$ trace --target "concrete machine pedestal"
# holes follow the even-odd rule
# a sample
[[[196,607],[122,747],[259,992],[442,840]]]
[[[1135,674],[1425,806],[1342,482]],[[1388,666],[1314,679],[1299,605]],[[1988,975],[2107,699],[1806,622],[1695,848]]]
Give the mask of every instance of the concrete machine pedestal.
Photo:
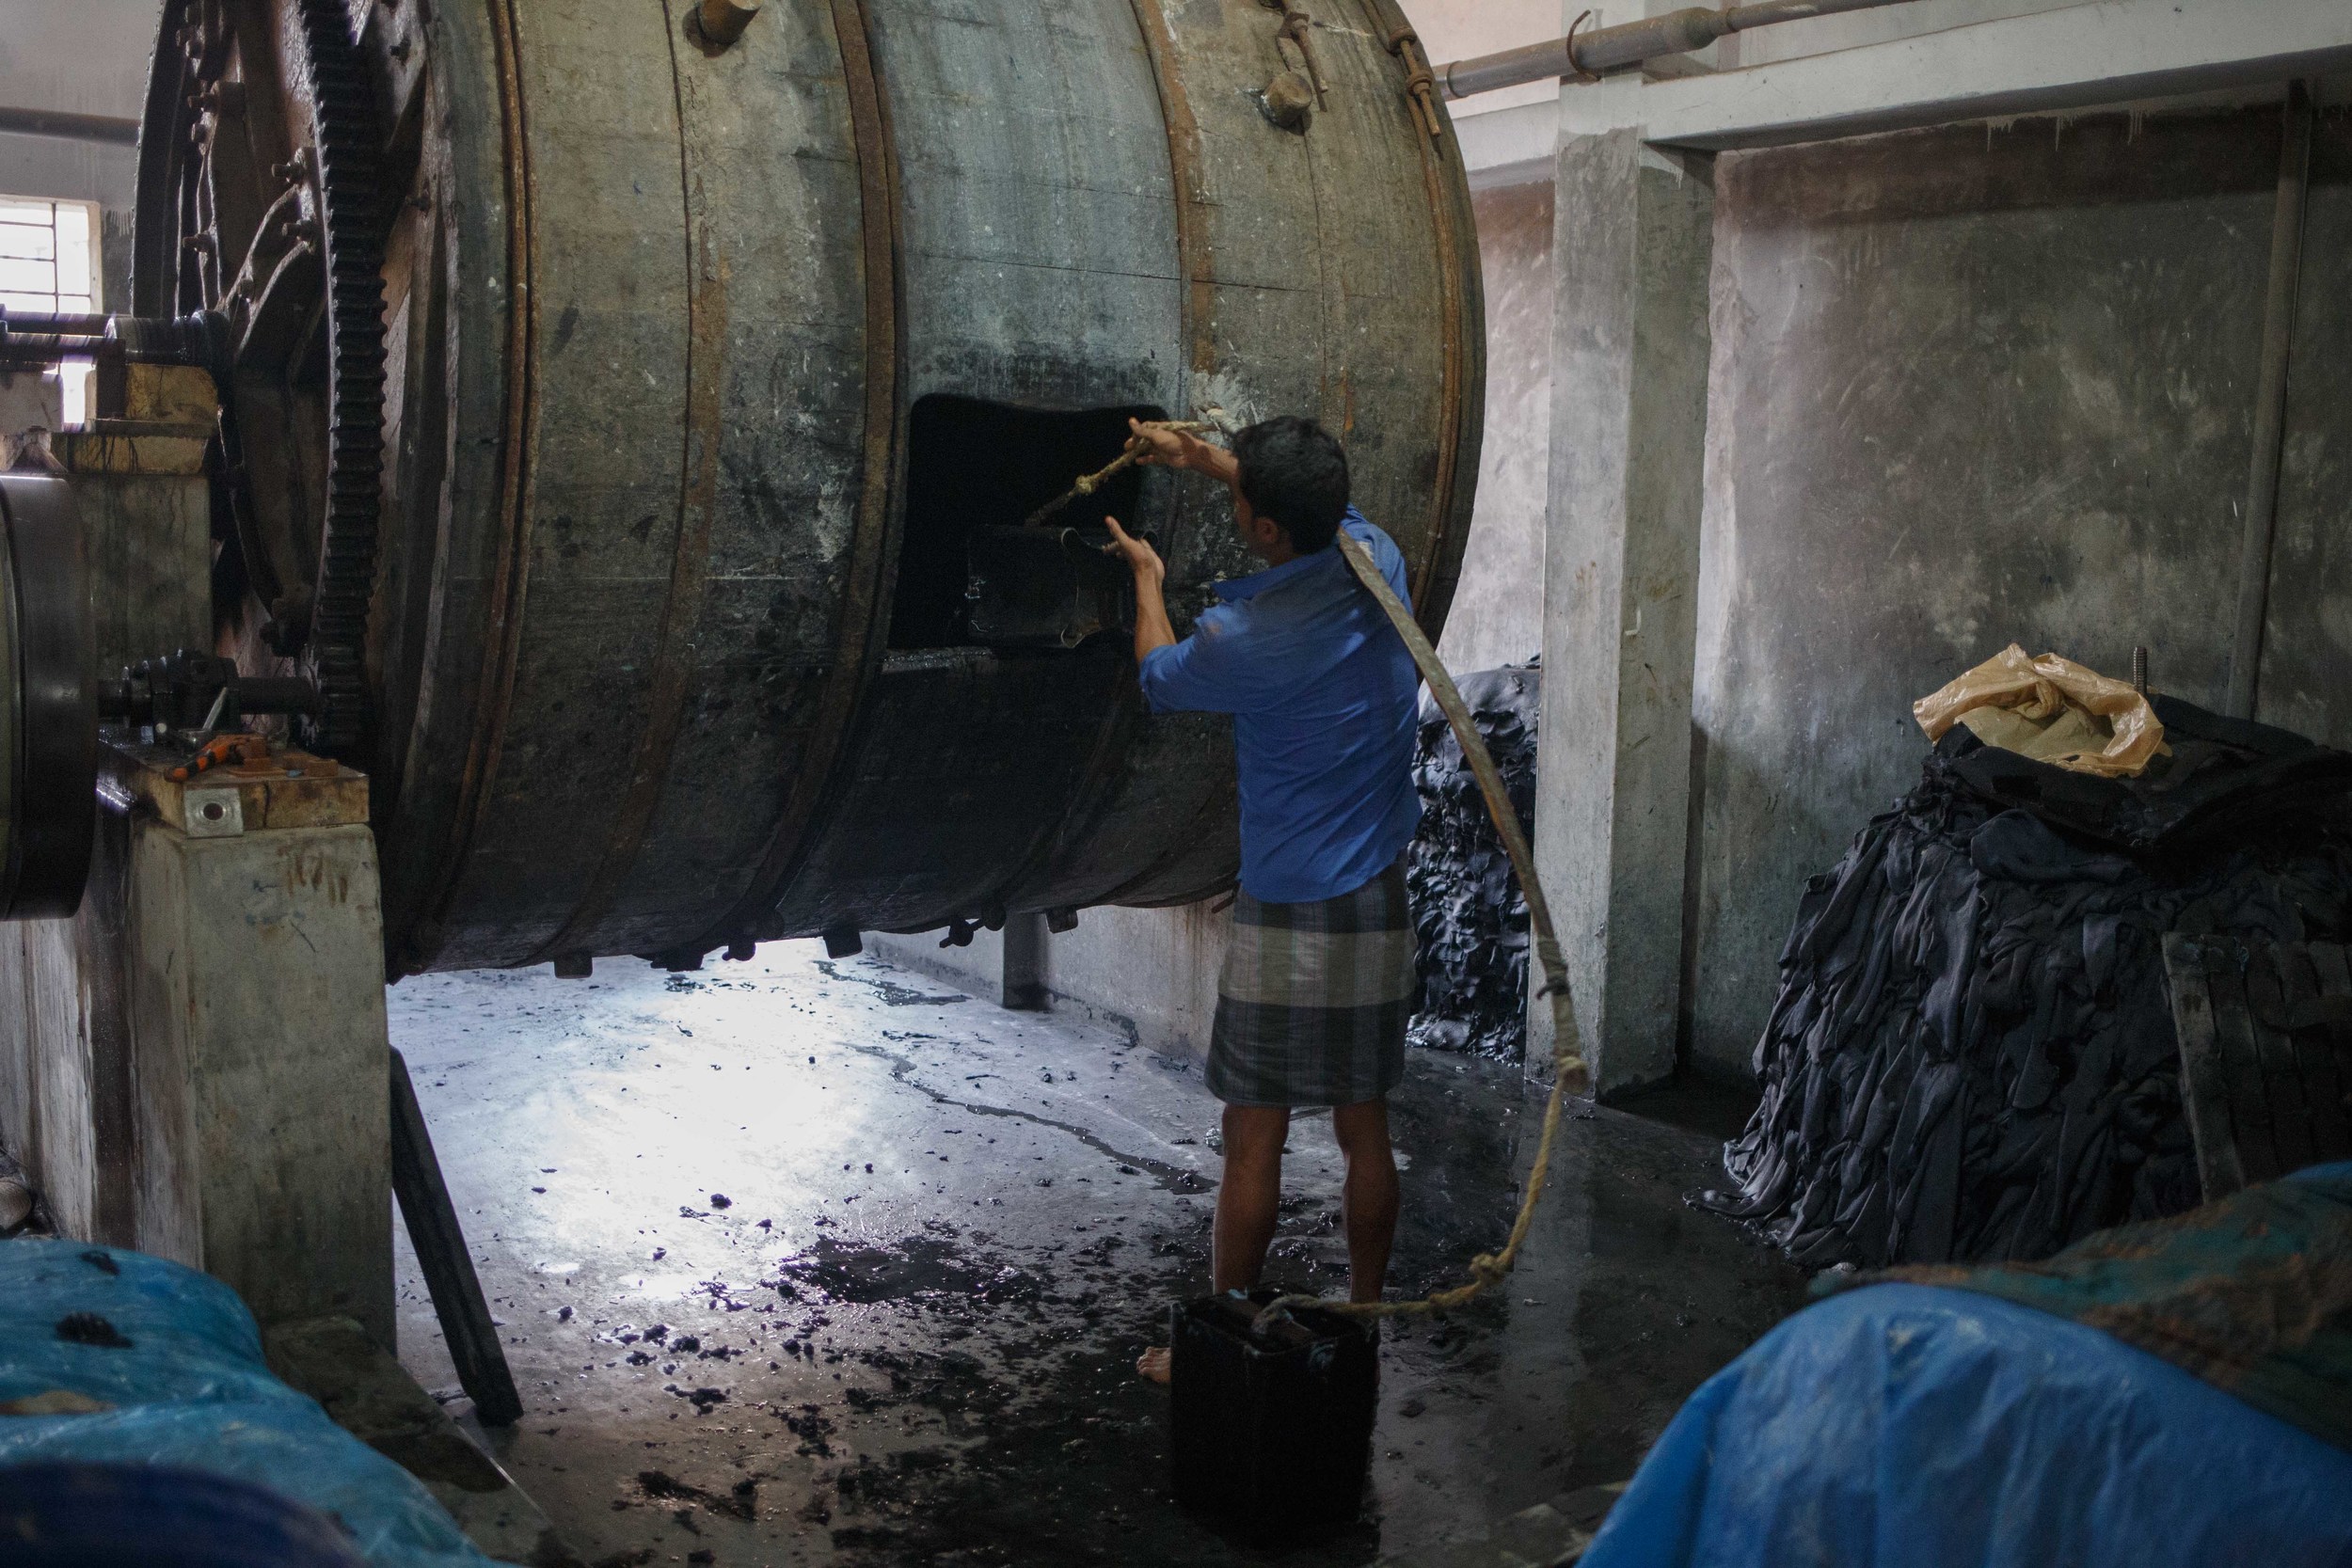
[[[195,769],[184,703],[205,703],[209,723],[289,700],[294,682],[246,681],[186,649],[209,640],[209,535],[204,524],[203,427],[165,419],[109,420],[54,441],[62,474],[0,474],[0,689],[10,711],[0,727],[0,1146],[23,1165],[58,1234],[158,1254],[214,1275],[235,1288],[261,1323],[273,1367],[352,1431],[419,1475],[486,1552],[516,1562],[567,1561],[544,1517],[397,1363],[391,1237],[396,1143],[405,1158],[404,1204],[459,1350],[497,1346],[464,1255],[463,1243],[387,1034],[378,871],[364,774],[262,735],[222,735],[218,764]],[[169,413],[171,384],[202,372],[133,366],[146,411]],[[93,676],[172,647],[184,652],[117,681]],[[500,1359],[497,1390],[478,1402],[514,1400]],[[183,388],[210,417],[210,387]]]
[[[21,923],[0,958],[0,1020],[7,1053],[8,1132],[63,1233],[170,1258],[230,1282],[263,1323],[327,1313],[355,1317],[387,1346],[393,1337],[387,1045],[375,862],[362,775],[296,752],[172,781],[177,753],[110,740],[100,751],[98,830],[89,889],[72,919]]]

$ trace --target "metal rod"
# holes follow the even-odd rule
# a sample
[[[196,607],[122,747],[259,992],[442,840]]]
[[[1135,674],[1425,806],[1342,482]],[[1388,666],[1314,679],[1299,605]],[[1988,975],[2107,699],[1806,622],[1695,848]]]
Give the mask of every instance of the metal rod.
[[[44,369],[65,361],[95,360],[103,347],[103,339],[76,337],[68,338],[41,335],[11,334],[0,341],[0,369],[12,370]]]
[[[405,1060],[397,1049],[389,1052],[392,1172],[394,1190],[462,1386],[474,1402],[476,1417],[485,1426],[509,1425],[520,1418],[522,1406],[431,1142]]]
[[[1082,498],[1091,494],[1108,480],[1138,460],[1147,448],[1140,436],[1131,438],[1119,456],[1100,469],[1078,478],[1071,487],[1026,516],[1020,525],[1025,528],[1036,527]],[[1168,421],[1148,421],[1152,427],[1190,434],[1205,433],[1218,427],[1207,420]]]
[[[1457,99],[1506,87],[1552,78],[1584,77],[1632,67],[1651,58],[1692,52],[1730,34],[1770,24],[1913,2],[1909,0],[1763,0],[1724,10],[1690,7],[1635,22],[1574,35],[1572,58],[1567,37],[1437,67],[1436,73],[1448,99]]]
[[[140,122],[135,119],[62,111],[0,105],[0,133],[135,147],[138,139]]]
[[[0,307],[0,341],[14,333],[103,337],[109,318],[105,315],[79,313],[59,314],[29,311]]]
[[[203,313],[175,318],[146,318],[122,315],[44,313],[0,309],[0,368],[22,369],[50,365],[65,360],[89,360],[118,352],[123,362],[214,366],[226,341],[226,324],[216,314]]]
[[[2278,487],[2283,443],[2285,406],[2309,184],[2309,168],[2312,132],[2312,104],[2307,83],[2289,84],[2283,120],[2243,537],[2234,644],[2231,660],[2227,712],[2247,721],[2254,717],[2274,550]]]
[[[13,310],[0,306],[0,369],[12,370],[45,369],[66,360],[96,359],[106,332],[106,316],[91,314],[63,314]]]

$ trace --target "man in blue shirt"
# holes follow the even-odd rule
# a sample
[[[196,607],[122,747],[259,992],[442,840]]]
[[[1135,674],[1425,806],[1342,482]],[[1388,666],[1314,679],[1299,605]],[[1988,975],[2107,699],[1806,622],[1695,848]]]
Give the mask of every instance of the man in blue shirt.
[[[1267,568],[1216,586],[1217,601],[1179,641],[1167,616],[1160,558],[1112,520],[1113,546],[1135,574],[1138,680],[1153,709],[1223,712],[1234,716],[1242,864],[1205,1080],[1224,1108],[1224,1166],[1213,1237],[1213,1282],[1219,1292],[1256,1285],[1276,1227],[1282,1149],[1294,1108],[1328,1105],[1346,1166],[1343,1203],[1355,1301],[1379,1299],[1396,1223],[1398,1189],[1384,1100],[1403,1075],[1405,1034],[1418,990],[1403,861],[1421,815],[1412,775],[1420,683],[1409,653],[1333,546],[1342,528],[1365,546],[1400,597],[1407,594],[1402,552],[1349,504],[1347,463],[1340,443],[1310,420],[1279,417],[1237,433],[1228,451],[1163,426],[1135,424],[1145,462],[1191,470],[1228,484],[1243,541]],[[1146,1376],[1165,1380],[1168,1352],[1154,1349],[1138,1365]]]

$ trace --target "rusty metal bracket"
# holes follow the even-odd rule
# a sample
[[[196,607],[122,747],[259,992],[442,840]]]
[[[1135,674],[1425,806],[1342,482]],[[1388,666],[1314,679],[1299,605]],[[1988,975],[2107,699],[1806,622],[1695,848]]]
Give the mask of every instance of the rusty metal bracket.
[[[1435,103],[1435,74],[1414,29],[1407,25],[1392,30],[1386,40],[1388,49],[1407,67],[1406,88],[1417,121],[1431,139],[1441,139],[1442,126]]]
[[[1313,89],[1317,108],[1327,108],[1327,91],[1311,40],[1311,18],[1308,12],[1294,8],[1285,1],[1283,8],[1283,21],[1277,34],[1278,40],[1288,40],[1296,47],[1306,67],[1306,71]]]
[[[1280,129],[1299,134],[1308,129],[1316,109],[1327,106],[1327,90],[1311,40],[1311,19],[1309,13],[1293,6],[1290,0],[1260,0],[1264,8],[1280,12],[1282,19],[1273,40],[1279,69],[1258,97],[1266,119]],[[1287,42],[1296,50],[1303,70],[1294,68],[1282,46]]]
[[[1581,12],[1569,27],[1562,46],[1566,62],[1575,80],[1585,85],[1597,83],[1601,77],[1584,67],[1576,54],[1576,37],[1578,29],[1594,15],[1589,8]]]

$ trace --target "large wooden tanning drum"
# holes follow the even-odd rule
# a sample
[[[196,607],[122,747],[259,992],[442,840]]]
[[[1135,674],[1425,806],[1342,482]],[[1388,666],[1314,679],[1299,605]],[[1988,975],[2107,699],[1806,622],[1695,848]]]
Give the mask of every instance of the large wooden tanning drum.
[[[1136,692],[1119,592],[1079,547],[1106,509],[1160,541],[1179,622],[1204,606],[1212,581],[1248,568],[1224,498],[1199,480],[1132,470],[1040,529],[1024,516],[1119,451],[1128,416],[1311,414],[1347,441],[1359,505],[1404,546],[1424,625],[1441,623],[1467,534],[1480,418],[1482,319],[1466,182],[1418,45],[1392,0],[1313,0],[1312,14],[1250,0],[167,0],[142,143],[135,305],[146,318],[216,310],[228,321],[215,589],[222,640],[249,673],[314,673],[326,743],[372,771],[393,973],[643,953],[678,963],[770,937],[996,920],[1004,911],[1189,901],[1229,883],[1237,862],[1226,721],[1146,714]]]

